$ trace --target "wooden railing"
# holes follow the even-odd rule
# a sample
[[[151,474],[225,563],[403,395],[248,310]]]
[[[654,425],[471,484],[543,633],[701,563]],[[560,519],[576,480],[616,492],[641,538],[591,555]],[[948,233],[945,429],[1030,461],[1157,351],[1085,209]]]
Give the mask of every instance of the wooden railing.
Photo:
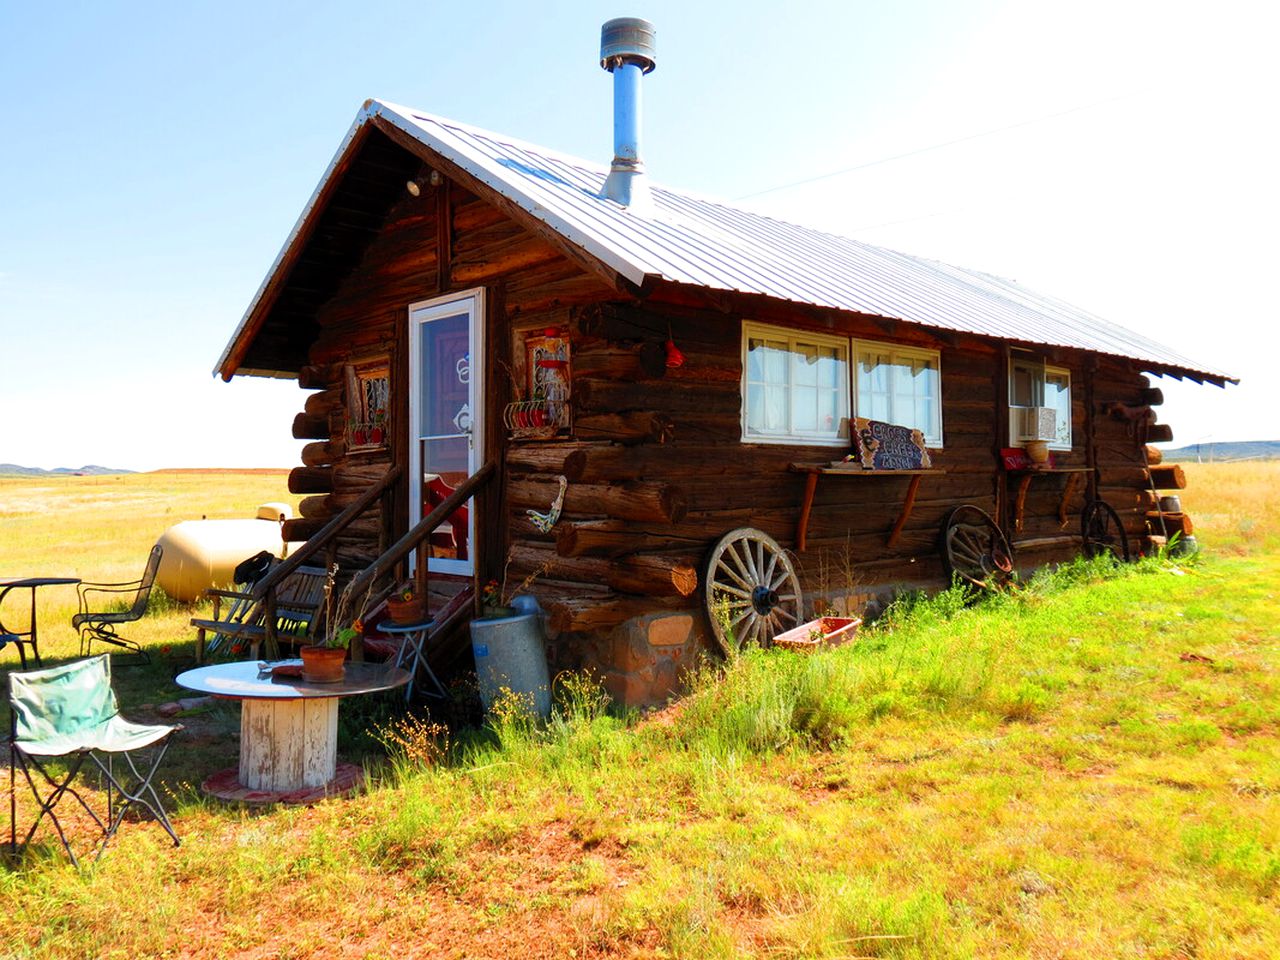
[[[370,597],[362,606],[361,614],[385,598],[390,589],[373,596],[370,588],[380,579],[395,572],[398,566],[425,542],[428,537],[460,507],[479,492],[496,473],[495,462],[489,461],[464,481],[426,516],[349,583],[343,591],[347,596],[359,596],[362,591],[370,591]],[[427,559],[420,553],[415,573],[418,592],[426,597]]]
[[[276,594],[278,586],[297,569],[315,558],[322,549],[328,551],[323,564],[327,569],[336,560],[336,537],[377,501],[381,501],[382,530],[388,529],[388,496],[404,472],[402,467],[394,466],[381,479],[330,521],[281,563],[273,568],[253,589],[253,599],[263,603],[263,623],[265,630],[265,648],[270,653],[278,649],[275,632],[276,624]]]

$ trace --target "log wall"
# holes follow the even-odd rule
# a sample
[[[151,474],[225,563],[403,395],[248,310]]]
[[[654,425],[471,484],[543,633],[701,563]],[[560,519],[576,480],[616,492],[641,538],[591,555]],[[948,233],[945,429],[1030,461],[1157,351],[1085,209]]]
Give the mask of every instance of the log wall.
[[[299,383],[309,391],[293,424],[294,436],[310,440],[289,485],[307,496],[290,531],[298,538],[313,532],[408,454],[407,306],[448,292],[483,286],[489,293],[487,380],[489,454],[501,462],[500,481],[477,506],[484,564],[480,577],[532,582],[559,631],[602,631],[640,613],[698,607],[702,559],[716,539],[737,526],[759,527],[793,550],[804,477],[787,469],[791,462],[838,460],[846,448],[741,442],[742,320],[753,320],[866,340],[906,343],[940,351],[944,446],[932,456],[945,473],[923,477],[912,513],[892,548],[886,543],[909,483],[908,477],[821,477],[809,523],[808,546],[797,560],[806,590],[839,591],[888,583],[937,584],[944,578],[936,542],[947,511],[964,502],[980,506],[1027,547],[1023,558],[1038,563],[1077,554],[1080,508],[1093,489],[1116,508],[1133,538],[1145,533],[1146,481],[1142,427],[1104,412],[1112,404],[1141,407],[1159,399],[1129,362],[1058,350],[1049,360],[1072,371],[1073,449],[1056,455],[1060,463],[1095,468],[1075,484],[1067,474],[1036,476],[1025,495],[1022,529],[1011,531],[1018,482],[999,468],[999,450],[1008,443],[1005,345],[963,334],[934,335],[894,322],[743,298],[627,299],[552,246],[453,182],[446,185],[394,204],[376,240],[317,314],[318,333]],[[498,415],[512,394],[508,373],[516,335],[550,326],[569,328],[572,345],[572,435],[554,441],[514,443],[503,436]],[[346,366],[384,359],[391,369],[389,443],[378,451],[348,451]],[[372,514],[352,527],[339,544],[339,560],[362,567],[376,556],[389,533]],[[537,531],[526,512],[547,510],[562,474],[569,480],[560,521],[550,533]],[[684,365],[667,368],[665,343],[670,335],[684,356]],[[395,504],[395,530],[409,525],[406,489]]]

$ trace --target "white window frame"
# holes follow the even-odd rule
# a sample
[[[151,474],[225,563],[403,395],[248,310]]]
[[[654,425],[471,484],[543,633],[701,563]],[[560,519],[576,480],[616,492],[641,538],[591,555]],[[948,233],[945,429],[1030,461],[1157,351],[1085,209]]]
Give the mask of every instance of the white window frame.
[[[743,442],[814,446],[848,447],[849,441],[847,428],[850,406],[850,343],[848,339],[799,329],[772,326],[743,320],[741,340],[741,433]],[[832,347],[840,350],[844,361],[842,379],[838,391],[840,406],[837,412],[836,434],[832,436],[792,432],[780,433],[767,433],[749,430],[748,377],[748,362],[749,342],[752,337],[785,341],[789,352],[796,352],[794,344],[799,341],[818,346]],[[788,383],[788,391],[793,385]]]
[[[486,310],[486,292],[484,288],[475,288],[409,304],[408,308],[410,448],[409,452],[410,478],[409,487],[410,527],[423,517],[422,490],[423,470],[421,451],[421,399],[424,386],[424,373],[421,367],[421,341],[423,326],[436,320],[460,314],[467,316],[471,351],[470,367],[466,370],[471,421],[457,436],[468,438],[468,473],[472,476],[484,462],[485,421],[483,372],[485,352],[484,333]],[[475,501],[468,500],[468,557],[464,560],[434,557],[428,558],[428,572],[473,577],[478,561],[478,548]],[[417,550],[410,555],[409,572],[415,572]]]
[[[936,433],[924,433],[925,445],[931,449],[942,449],[944,436],[942,398],[942,375],[940,351],[888,342],[854,339],[852,345],[851,405],[855,416],[865,416],[857,410],[858,396],[858,378],[861,374],[860,360],[864,353],[889,354],[892,363],[897,364],[901,361],[919,360],[932,362],[937,374],[937,390],[933,400]],[[914,427],[903,422],[902,418],[895,418],[892,422]],[[891,403],[895,393],[890,390]]]
[[[1018,412],[1027,407],[1014,404],[1014,378],[1016,369],[1020,367],[1034,374],[1040,373],[1040,381],[1038,386],[1039,402],[1031,405],[1036,406],[1046,406],[1044,392],[1045,382],[1050,375],[1064,378],[1066,382],[1067,405],[1065,421],[1066,429],[1066,439],[1049,442],[1048,450],[1069,451],[1073,448],[1072,413],[1072,381],[1070,369],[1046,364],[1031,357],[1015,356],[1010,359],[1008,388],[1009,408],[1009,442],[1016,445],[1018,434]],[[1033,381],[1033,394],[1037,392]]]

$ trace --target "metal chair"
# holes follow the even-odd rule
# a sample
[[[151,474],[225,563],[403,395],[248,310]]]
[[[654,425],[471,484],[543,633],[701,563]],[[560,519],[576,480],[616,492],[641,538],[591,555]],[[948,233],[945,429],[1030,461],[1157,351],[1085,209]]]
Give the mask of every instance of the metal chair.
[[[67,795],[75,799],[102,831],[99,858],[131,808],[142,807],[180,844],[151,781],[168,748],[169,738],[180,726],[135,724],[121,717],[111,684],[109,656],[101,655],[56,667],[9,674],[10,732],[10,790],[11,852],[17,853],[16,770],[21,769],[40,810],[21,844],[26,849],[44,817],[49,817],[72,863],[80,865],[54,809]],[[72,784],[87,760],[96,767],[106,785],[107,811],[105,822]],[[66,771],[56,775],[40,758],[66,758]],[[116,754],[124,756],[126,770],[117,778],[113,759]],[[134,754],[149,748],[153,751],[149,764]],[[39,775],[47,791],[43,796],[32,771]]]
[[[117,633],[119,625],[140,620],[145,613],[162,555],[162,547],[158,544],[152,548],[142,578],[122,583],[103,583],[83,582],[78,585],[79,611],[72,619],[72,627],[80,632],[80,653],[82,657],[90,655],[93,640],[120,647],[133,653],[137,663],[150,663],[149,654],[136,642]],[[122,595],[131,593],[133,597],[131,605],[124,611],[93,611],[90,606],[102,604],[108,599],[117,599]]]

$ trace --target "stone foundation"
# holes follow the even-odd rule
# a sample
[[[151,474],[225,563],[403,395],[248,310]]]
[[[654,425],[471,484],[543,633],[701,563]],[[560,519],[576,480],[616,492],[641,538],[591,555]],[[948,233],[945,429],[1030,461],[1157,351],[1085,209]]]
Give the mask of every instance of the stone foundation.
[[[577,633],[563,634],[548,643],[548,654],[554,674],[564,670],[588,671],[602,682],[615,702],[630,707],[661,706],[684,692],[686,675],[706,657],[719,657],[717,644],[708,633],[704,612],[692,609],[680,612],[662,612],[634,618],[601,635]],[[855,594],[833,593],[822,597],[806,596],[806,609],[825,604],[823,615],[859,616],[871,623],[903,586],[870,587]]]

